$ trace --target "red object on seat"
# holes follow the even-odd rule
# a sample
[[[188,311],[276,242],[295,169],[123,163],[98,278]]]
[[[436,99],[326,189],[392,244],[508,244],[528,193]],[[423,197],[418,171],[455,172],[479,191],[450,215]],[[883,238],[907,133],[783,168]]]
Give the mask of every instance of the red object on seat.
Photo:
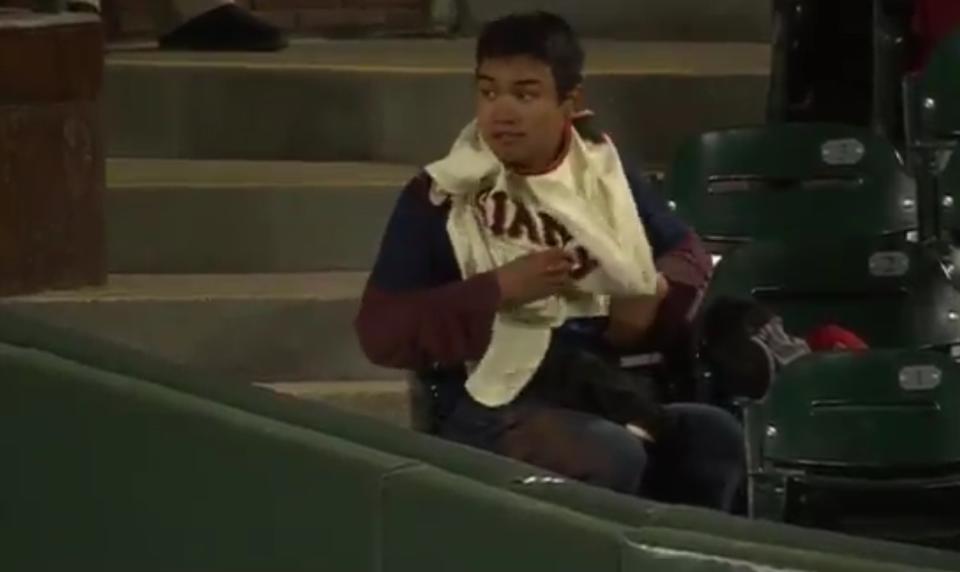
[[[945,38],[960,27],[960,0],[915,0],[915,6],[913,24],[914,31],[919,41],[919,47],[918,60],[916,64],[917,69],[921,69],[926,66],[932,53],[938,44]]]
[[[818,328],[808,334],[806,340],[812,351],[821,351],[842,350],[861,351],[869,349],[867,343],[856,334],[846,329],[836,325],[830,324]]]

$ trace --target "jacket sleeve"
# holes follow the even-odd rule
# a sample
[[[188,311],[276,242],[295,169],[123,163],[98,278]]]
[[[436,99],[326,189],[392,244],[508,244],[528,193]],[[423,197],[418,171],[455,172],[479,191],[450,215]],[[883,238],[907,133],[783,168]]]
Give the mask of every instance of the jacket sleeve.
[[[387,226],[374,267],[365,289],[355,324],[361,347],[371,361],[381,366],[408,369],[454,365],[481,358],[489,343],[492,325],[501,297],[494,273],[486,273],[462,280],[446,231],[446,208],[432,204],[429,198],[430,178],[424,173],[413,179],[401,193]]]
[[[651,186],[639,177],[628,176],[635,201],[653,251],[657,269],[666,278],[670,288],[668,295],[660,304],[653,324],[647,336],[649,345],[661,348],[670,344],[689,329],[712,275],[712,261],[698,235],[674,214]]]

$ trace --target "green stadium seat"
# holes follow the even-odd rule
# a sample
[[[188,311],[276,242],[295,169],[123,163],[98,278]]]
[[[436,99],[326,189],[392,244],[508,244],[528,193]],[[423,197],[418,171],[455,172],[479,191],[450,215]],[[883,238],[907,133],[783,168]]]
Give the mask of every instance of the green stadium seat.
[[[920,134],[921,138],[928,139],[954,141],[960,140],[960,30],[941,42],[919,80],[919,94],[922,99],[921,103]]]
[[[960,512],[955,510],[960,498],[960,412],[960,367],[950,357],[935,352],[912,350],[877,350],[865,352],[832,352],[813,354],[791,364],[781,372],[764,400],[749,406],[746,418],[749,445],[751,510],[754,516],[862,535],[949,548],[960,547]]]
[[[945,39],[935,52],[927,68],[921,75],[919,92],[921,97],[930,99],[930,103],[920,105],[922,119],[919,136],[929,144],[940,148],[943,170],[939,175],[939,192],[942,196],[943,220],[946,228],[954,233],[954,244],[960,236],[960,171],[960,156],[956,152],[956,147],[960,140],[960,31]]]
[[[705,133],[689,140],[680,148],[666,180],[665,191],[682,218],[692,224],[708,242],[720,244],[744,242],[753,239],[805,240],[810,239],[845,239],[850,237],[898,234],[914,228],[916,219],[914,183],[904,169],[894,148],[886,140],[864,128],[823,124],[777,124],[764,127],[743,128]]]
[[[953,233],[955,245],[960,235],[960,154],[953,153],[939,178],[939,187],[943,197],[941,205],[942,219],[947,230]]]
[[[800,336],[820,325],[836,324],[854,331],[870,344],[871,350],[859,353],[815,353],[790,364],[779,373],[763,401],[741,403],[748,441],[750,515],[807,526],[939,547],[960,547],[960,514],[953,509],[960,500],[960,448],[956,439],[960,424],[960,368],[955,363],[960,347],[960,296],[935,249],[893,236],[832,241],[794,242],[755,241],[732,250],[718,265],[706,304],[722,297],[751,298],[768,306],[782,316],[786,330]]]
[[[914,0],[873,0],[874,10],[874,31],[873,38],[874,56],[872,64],[872,89],[873,95],[871,125],[873,130],[894,142],[897,147],[902,149],[905,143],[902,78],[909,66],[909,55],[908,40],[913,17]]]
[[[900,79],[908,66],[908,38],[913,14],[913,2],[909,0],[853,0],[832,3],[813,0],[773,0],[774,34],[767,116],[770,122],[834,122],[868,127],[900,144],[903,140]]]
[[[910,350],[879,350],[866,352],[827,352],[797,362],[784,370],[764,404],[768,418],[775,419],[776,434],[767,436],[765,456],[768,460],[785,466],[886,471],[913,470],[960,465],[960,413],[960,369],[952,359],[939,353]]]
[[[836,242],[794,243],[758,241],[738,247],[725,256],[717,268],[706,301],[707,305],[721,297],[754,299],[768,306],[782,316],[787,331],[802,335],[821,325],[836,324],[858,333],[872,348],[934,348],[949,352],[960,343],[960,294],[946,278],[940,261],[925,247],[893,237],[878,237]]]
[[[936,244],[946,259],[950,247],[947,233],[955,223],[952,204],[957,190],[943,187],[951,182],[944,178],[944,171],[960,141],[960,32],[942,41],[934,51],[927,66],[922,72],[910,74],[903,78],[903,90],[905,94],[906,122],[908,141],[908,158],[916,180],[918,215],[918,233],[921,241]]]

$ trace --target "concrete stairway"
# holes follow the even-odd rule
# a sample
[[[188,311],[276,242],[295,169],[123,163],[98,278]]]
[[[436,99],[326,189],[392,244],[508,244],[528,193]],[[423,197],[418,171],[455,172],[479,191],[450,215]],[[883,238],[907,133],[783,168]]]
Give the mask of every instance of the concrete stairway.
[[[375,163],[175,160],[165,159],[115,159],[108,161],[107,230],[110,271],[116,273],[285,273],[368,269],[376,255],[380,231],[385,225],[399,190],[416,172],[416,167]]]
[[[473,40],[430,40],[304,41],[279,54],[159,54],[151,52],[118,52],[110,58],[106,90],[107,124],[111,157],[325,161],[373,161],[419,165],[441,155],[472,114]],[[752,43],[677,43],[588,40],[587,99],[618,143],[625,158],[633,163],[661,164],[668,161],[680,140],[711,126],[758,122],[764,109],[769,53],[767,45]]]
[[[240,382],[257,382],[308,399],[319,399],[403,423],[406,412],[403,372],[383,370],[367,363],[357,345],[351,325],[360,292],[398,189],[423,163],[441,155],[472,112],[472,40],[405,40],[353,41],[302,40],[280,54],[166,54],[147,49],[116,49],[108,56],[104,113],[109,150],[107,207],[110,282],[105,288],[48,293],[0,301],[19,311],[125,343],[203,369],[232,375]],[[747,25],[739,37],[676,32],[685,42],[588,40],[588,99],[618,143],[627,161],[642,168],[662,168],[682,138],[710,128],[761,121],[769,56],[760,30]],[[766,13],[764,2],[751,9]],[[730,2],[746,10],[747,2]]]

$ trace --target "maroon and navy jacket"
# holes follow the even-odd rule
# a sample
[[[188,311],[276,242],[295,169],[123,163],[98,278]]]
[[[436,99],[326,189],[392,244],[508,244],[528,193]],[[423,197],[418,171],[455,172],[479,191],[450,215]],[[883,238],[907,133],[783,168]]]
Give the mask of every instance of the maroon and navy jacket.
[[[464,363],[482,358],[490,340],[492,325],[500,300],[498,283],[493,271],[463,279],[446,229],[448,205],[436,205],[430,200],[431,178],[424,171],[408,183],[402,191],[387,225],[378,256],[365,289],[355,325],[362,348],[371,361],[382,366],[423,372],[451,368],[459,370]],[[711,274],[711,260],[697,235],[671,212],[660,198],[642,179],[628,174],[628,180],[658,268],[670,284],[669,294],[663,302],[643,348],[636,348],[633,353],[663,349],[687,332],[691,315]],[[602,349],[607,317],[571,319],[554,333],[597,349]],[[506,228],[519,224],[528,224],[532,217],[514,208],[494,215],[505,217],[511,212],[515,220],[502,220]]]

